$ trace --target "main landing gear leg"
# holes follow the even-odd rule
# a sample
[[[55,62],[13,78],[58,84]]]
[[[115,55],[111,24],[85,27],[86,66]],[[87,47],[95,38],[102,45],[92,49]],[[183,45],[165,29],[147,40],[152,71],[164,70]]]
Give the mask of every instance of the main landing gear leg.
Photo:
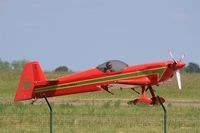
[[[165,101],[166,100],[162,97],[159,97],[159,100],[158,97],[155,96],[154,91],[152,87],[153,86],[148,86],[148,90],[149,89],[151,96],[152,94],[152,99],[151,97],[152,103],[150,104],[160,104],[161,102],[164,103]]]
[[[160,104],[158,97],[155,96],[154,91],[152,87],[153,86],[148,86],[147,90],[146,88],[145,90],[145,86],[142,86],[142,93],[141,97],[132,101],[129,101],[128,104],[135,104],[135,105],[139,103],[143,102],[147,104]],[[146,91],[149,90],[152,97],[153,98],[148,98],[146,95]],[[166,100],[162,97],[160,97],[160,100],[163,104],[165,101]]]
[[[148,98],[146,95],[146,93],[145,86],[142,86],[142,93],[141,97],[132,101],[129,101],[128,104],[137,104],[143,102],[147,104],[151,104],[152,103],[152,99]]]

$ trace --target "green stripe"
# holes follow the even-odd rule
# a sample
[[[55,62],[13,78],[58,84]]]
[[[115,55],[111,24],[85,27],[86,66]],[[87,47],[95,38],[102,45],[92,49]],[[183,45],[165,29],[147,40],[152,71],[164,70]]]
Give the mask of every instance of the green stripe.
[[[52,86],[40,88],[36,90],[35,91],[35,92],[39,92],[44,91],[53,90],[57,88],[62,88],[75,86],[79,86],[89,84],[94,84],[98,82],[104,82],[109,80],[109,81],[120,79],[135,77],[139,76],[148,75],[158,74],[158,78],[159,80],[164,72],[165,68],[160,68],[153,70],[149,70],[137,72],[129,73],[130,74],[116,75],[111,77],[107,77],[95,79],[93,79],[85,81],[80,81],[73,83],[72,83],[61,85]]]

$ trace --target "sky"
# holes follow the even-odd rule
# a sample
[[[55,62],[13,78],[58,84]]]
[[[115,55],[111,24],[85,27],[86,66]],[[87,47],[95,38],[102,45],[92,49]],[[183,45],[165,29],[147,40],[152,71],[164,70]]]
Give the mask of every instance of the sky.
[[[173,51],[174,55],[177,59],[184,53],[186,63],[193,62],[200,64],[200,59],[199,55],[200,47],[200,0],[194,0],[111,0],[40,0],[0,0],[0,59],[8,61],[27,59],[31,61],[35,60],[39,61],[44,70],[52,70],[59,66],[64,65],[73,70],[80,71],[94,67],[108,60],[114,59],[121,60],[130,65],[161,61],[170,60],[169,49]]]

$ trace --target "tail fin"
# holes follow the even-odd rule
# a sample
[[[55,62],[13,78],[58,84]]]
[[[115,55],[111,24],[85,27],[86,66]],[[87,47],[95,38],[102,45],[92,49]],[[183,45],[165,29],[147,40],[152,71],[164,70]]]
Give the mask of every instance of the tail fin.
[[[16,95],[14,101],[21,101],[31,99],[33,98],[33,92],[35,85],[33,84],[37,81],[46,81],[46,78],[38,62],[34,61],[35,62],[29,62],[24,65],[24,68],[22,73],[21,78],[18,85],[18,89],[16,93]]]

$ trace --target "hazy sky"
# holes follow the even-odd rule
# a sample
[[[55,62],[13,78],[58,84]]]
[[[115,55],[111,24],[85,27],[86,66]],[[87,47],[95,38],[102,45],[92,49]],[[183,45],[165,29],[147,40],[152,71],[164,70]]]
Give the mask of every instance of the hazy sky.
[[[157,61],[168,60],[170,59],[168,52],[169,49],[173,50],[174,54],[177,58],[182,54],[186,54],[185,61],[188,62],[192,61],[200,64],[199,50],[200,51],[200,0],[110,0],[0,0],[0,58],[8,61],[24,59],[33,60],[38,60],[44,70],[51,70],[61,65],[65,65],[74,70],[82,70],[97,66],[107,60],[114,59],[122,60],[130,65]]]

